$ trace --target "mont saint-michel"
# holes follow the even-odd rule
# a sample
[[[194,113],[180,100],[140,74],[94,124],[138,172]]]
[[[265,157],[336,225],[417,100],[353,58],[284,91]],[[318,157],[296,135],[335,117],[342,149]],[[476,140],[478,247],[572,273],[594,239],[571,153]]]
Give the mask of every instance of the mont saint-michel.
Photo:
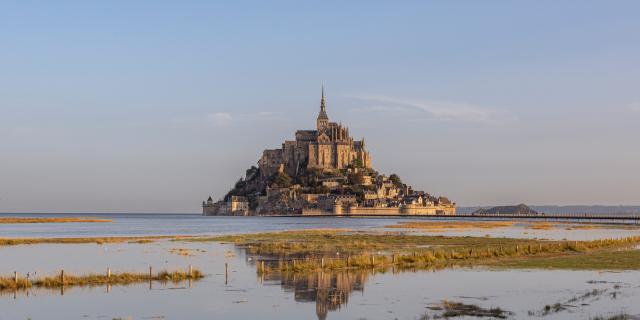
[[[283,141],[281,148],[264,150],[256,166],[251,166],[245,174],[223,198],[214,202],[212,196],[202,203],[203,215],[455,215],[457,206],[446,197],[442,196],[436,197],[424,191],[415,190],[403,182],[397,174],[384,175],[377,172],[372,166],[372,157],[366,149],[364,138],[357,140],[351,135],[348,127],[329,120],[323,88],[321,96],[320,109],[316,119],[316,130],[296,130],[294,140]]]

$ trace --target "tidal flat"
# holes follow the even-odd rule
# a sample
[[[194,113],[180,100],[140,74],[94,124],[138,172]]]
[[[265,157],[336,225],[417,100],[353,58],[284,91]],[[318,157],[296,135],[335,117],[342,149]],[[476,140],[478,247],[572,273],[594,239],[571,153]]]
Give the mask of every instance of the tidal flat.
[[[622,315],[632,317],[640,314],[640,307],[634,302],[640,294],[640,272],[635,259],[639,253],[635,241],[618,239],[640,236],[636,230],[623,230],[619,238],[610,236],[621,230],[591,229],[591,237],[574,236],[585,230],[539,230],[541,237],[503,237],[505,228],[512,234],[528,232],[523,226],[476,230],[480,236],[449,235],[447,231],[435,234],[385,228],[389,220],[345,219],[259,219],[263,228],[253,227],[253,219],[229,217],[208,220],[195,218],[202,229],[210,230],[184,238],[176,238],[167,234],[151,241],[138,240],[49,243],[45,241],[28,245],[0,246],[0,275],[10,278],[15,270],[23,277],[28,273],[34,278],[55,275],[62,269],[74,275],[104,274],[108,267],[116,274],[145,272],[151,265],[154,270],[186,271],[190,265],[202,272],[202,278],[192,282],[186,280],[110,286],[99,281],[95,285],[80,287],[69,286],[64,291],[35,287],[0,292],[0,319],[209,319],[213,318],[236,319],[425,319],[448,318],[565,319],[607,319]],[[399,261],[432,253],[435,259],[442,252],[442,262],[423,266]],[[162,217],[146,217],[147,235],[157,228],[159,221],[173,224],[173,220]],[[65,237],[88,238],[88,234],[66,230]],[[351,255],[353,265],[332,266]],[[289,269],[294,259],[297,267],[312,262],[313,268]],[[252,233],[242,233],[242,222],[251,224]],[[486,250],[500,252],[502,246],[502,254],[484,257]],[[113,237],[121,237],[125,229],[114,231]],[[476,257],[464,256],[469,248]],[[129,227],[140,231],[141,225],[136,224]],[[125,225],[115,217],[114,224]],[[375,266],[369,265],[373,255]]]

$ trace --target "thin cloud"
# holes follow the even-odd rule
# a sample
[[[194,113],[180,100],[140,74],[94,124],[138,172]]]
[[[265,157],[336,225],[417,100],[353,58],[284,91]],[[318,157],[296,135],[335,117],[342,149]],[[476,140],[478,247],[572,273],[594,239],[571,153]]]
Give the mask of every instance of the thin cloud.
[[[384,112],[415,111],[423,112],[428,114],[427,119],[487,123],[503,123],[515,120],[514,116],[506,112],[465,104],[446,102],[437,102],[439,103],[396,98],[392,97],[371,95],[365,95],[361,96],[349,96],[353,98],[360,100],[375,102],[375,106],[359,108]]]
[[[229,113],[223,112],[218,112],[216,113],[212,113],[207,115],[207,120],[214,128],[226,127],[232,124],[233,120],[233,116]]]
[[[263,112],[234,114],[227,112],[219,112],[207,114],[206,117],[207,122],[213,127],[216,128],[228,127],[241,122],[245,122],[253,120],[269,118],[277,115],[274,112],[262,111]]]
[[[633,102],[635,103],[631,103],[628,108],[633,112],[640,112],[640,102]]]

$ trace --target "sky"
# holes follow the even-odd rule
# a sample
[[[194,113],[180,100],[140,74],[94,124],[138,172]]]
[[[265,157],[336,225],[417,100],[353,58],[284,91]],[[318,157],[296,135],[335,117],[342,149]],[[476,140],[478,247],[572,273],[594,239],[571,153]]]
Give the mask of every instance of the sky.
[[[640,25],[638,1],[120,1],[0,1],[0,212],[200,212],[200,202],[210,196],[220,199],[249,166],[255,165],[264,148],[277,148],[298,129],[314,129],[320,101],[320,85],[324,81],[329,119],[349,126],[351,135],[364,138],[378,172],[399,174],[407,184],[436,195],[446,195],[459,205],[556,204],[640,205]]]

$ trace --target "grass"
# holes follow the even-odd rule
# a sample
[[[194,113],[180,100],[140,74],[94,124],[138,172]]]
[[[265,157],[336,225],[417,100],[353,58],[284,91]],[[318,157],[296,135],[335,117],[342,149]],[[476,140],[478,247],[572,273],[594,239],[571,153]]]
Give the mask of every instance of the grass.
[[[537,230],[550,230],[554,229],[577,230],[600,229],[638,229],[637,226],[630,225],[608,224],[586,223],[575,222],[571,223],[551,222],[528,222],[506,221],[417,221],[410,222],[400,222],[394,225],[388,225],[384,228],[415,229],[430,231],[445,231],[475,229],[489,229],[509,227],[520,225],[526,229]]]
[[[576,308],[581,305],[583,305],[589,300],[596,300],[608,291],[607,289],[593,289],[581,294],[575,296],[564,301],[557,302],[553,304],[548,304],[544,306],[541,310],[537,311],[528,311],[528,315],[531,317],[535,316],[538,317],[545,317],[572,309]]]
[[[397,224],[385,226],[385,228],[419,229],[424,230],[435,230],[468,229],[489,229],[513,226],[517,222],[509,221],[460,221],[438,222],[417,222],[401,222]]]
[[[54,218],[40,217],[0,217],[0,224],[10,224],[33,223],[98,223],[113,222],[109,219],[102,219],[90,217],[58,217]]]
[[[536,244],[536,240],[528,240],[504,238],[470,237],[438,236],[406,235],[395,233],[375,233],[353,232],[346,230],[307,230],[303,231],[293,231],[247,234],[201,238],[195,237],[184,240],[187,241],[212,241],[233,243],[246,249],[252,254],[269,254],[293,256],[298,256],[322,254],[334,254],[338,252],[342,254],[385,251],[390,250],[398,252],[411,252],[428,248],[439,247],[462,248],[479,248],[489,246],[506,246],[518,244]]]
[[[486,309],[476,305],[466,304],[459,302],[448,301],[444,300],[440,305],[428,308],[435,311],[443,311],[443,313],[438,315],[433,316],[434,319],[464,317],[484,317],[501,319],[505,319],[513,313],[498,308],[494,308]]]
[[[431,269],[457,265],[481,265],[504,266],[531,263],[545,259],[574,258],[565,262],[566,266],[595,269],[608,269],[612,265],[604,258],[611,257],[603,254],[616,252],[620,249],[629,249],[640,243],[640,237],[632,237],[620,239],[605,239],[593,241],[549,241],[503,238],[404,235],[395,233],[374,234],[333,230],[311,230],[306,231],[263,233],[203,238],[191,238],[186,241],[212,241],[229,242],[245,249],[247,253],[281,261],[277,266],[262,263],[258,265],[258,273],[283,272],[304,272],[326,270],[370,269],[383,271],[389,268],[410,269]],[[639,269],[633,250],[626,250],[616,255],[618,263],[616,269]],[[551,266],[562,267],[558,262]],[[581,257],[583,262],[577,260],[573,257]]]
[[[614,251],[608,250],[598,250],[596,251],[566,254],[547,257],[529,258],[523,258],[494,262],[488,264],[502,268],[539,269],[558,269],[581,270],[640,270],[640,250],[618,250]]]
[[[127,242],[134,243],[147,243],[158,240],[165,239],[182,239],[190,236],[144,236],[142,237],[97,237],[75,238],[0,238],[0,246],[22,245],[35,244],[73,244],[94,243],[98,244]]]
[[[64,281],[60,275],[44,277],[31,280],[23,277],[19,277],[17,283],[15,277],[0,277],[0,290],[11,290],[24,289],[33,287],[52,288],[59,288],[65,286],[94,286],[107,284],[116,285],[124,285],[143,282],[154,281],[166,282],[170,281],[175,282],[181,281],[189,279],[196,280],[204,277],[203,273],[197,269],[193,269],[191,274],[184,271],[161,271],[155,274],[143,273],[112,273],[108,278],[106,274],[91,274],[79,276],[64,274]]]

